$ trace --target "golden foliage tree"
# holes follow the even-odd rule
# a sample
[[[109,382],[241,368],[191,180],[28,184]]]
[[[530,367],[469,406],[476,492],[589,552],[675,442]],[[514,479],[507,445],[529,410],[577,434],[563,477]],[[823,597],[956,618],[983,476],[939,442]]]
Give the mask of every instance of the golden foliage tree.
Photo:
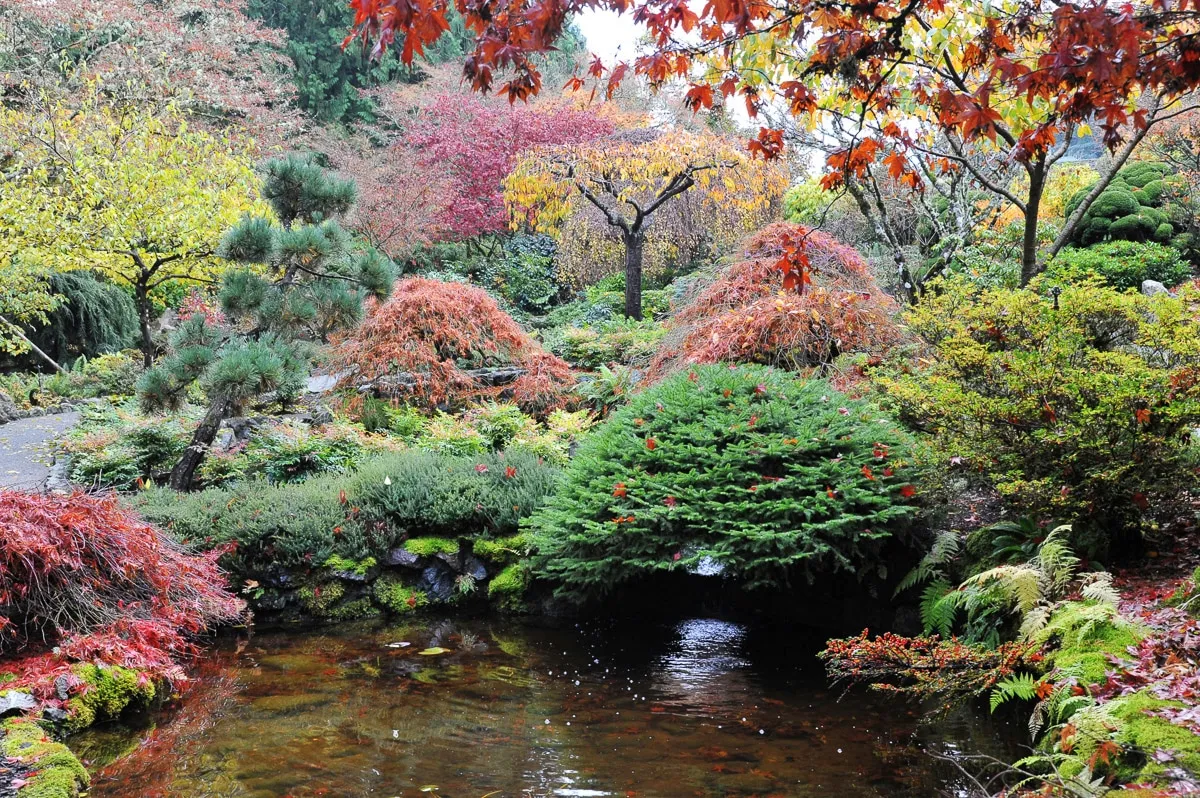
[[[505,197],[513,224],[559,235],[566,261],[572,261],[570,232],[585,233],[589,227],[579,219],[593,218],[620,241],[625,279],[625,314],[632,318],[641,318],[641,288],[647,246],[657,251],[682,244],[701,227],[717,238],[717,247],[728,245],[761,224],[776,210],[788,179],[774,164],[752,159],[741,146],[708,134],[640,129],[577,145],[543,148],[526,153],[506,180]],[[592,257],[603,249],[587,234],[574,238]]]
[[[0,217],[0,266],[7,271],[14,260],[49,270],[92,268],[131,288],[138,306],[142,349],[148,366],[154,357],[151,335],[152,293],[173,281],[213,283],[226,264],[214,254],[222,234],[245,214],[270,215],[270,208],[258,199],[258,183],[252,171],[253,144],[246,140],[193,130],[177,110],[152,111],[103,104],[94,93],[76,108],[55,101],[30,109],[0,109],[0,137],[8,146],[0,166],[0,189],[4,212]]]

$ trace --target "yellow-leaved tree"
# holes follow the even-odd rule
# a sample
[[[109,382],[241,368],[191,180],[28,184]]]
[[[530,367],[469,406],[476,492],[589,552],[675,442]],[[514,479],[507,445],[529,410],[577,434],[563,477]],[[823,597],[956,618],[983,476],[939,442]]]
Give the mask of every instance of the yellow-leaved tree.
[[[18,109],[0,108],[0,141],[4,142],[0,171],[3,212],[0,216],[0,272],[13,269],[15,263],[48,271],[92,268],[129,287],[138,307],[144,361],[150,366],[154,355],[152,336],[153,296],[172,282],[214,283],[226,264],[214,254],[222,234],[246,214],[271,215],[270,206],[261,201],[252,167],[254,148],[250,140],[193,129],[176,108],[155,109],[107,105],[95,90],[79,104],[50,101]]]
[[[625,315],[640,320],[642,312],[642,281],[647,249],[653,254],[698,250],[697,238],[712,251],[726,248],[776,215],[788,178],[777,165],[750,157],[741,143],[731,142],[711,134],[639,129],[576,145],[539,148],[525,154],[505,181],[505,199],[513,226],[547,232],[560,237],[560,257],[568,263],[581,257],[605,260],[604,238],[592,235],[597,227],[604,228],[620,250],[625,276]],[[602,272],[615,270],[602,263]]]

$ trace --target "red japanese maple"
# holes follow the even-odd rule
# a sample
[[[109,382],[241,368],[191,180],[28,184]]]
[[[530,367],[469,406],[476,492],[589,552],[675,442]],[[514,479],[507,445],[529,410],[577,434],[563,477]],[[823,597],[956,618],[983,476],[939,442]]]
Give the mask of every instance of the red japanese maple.
[[[193,652],[191,638],[211,625],[233,621],[241,616],[245,605],[226,591],[224,577],[215,563],[220,551],[191,555],[167,535],[120,506],[115,497],[82,494],[59,496],[0,490],[0,616],[0,655],[17,658],[4,668],[17,674],[16,686],[28,687],[47,698],[56,675],[66,674],[69,662],[97,662],[139,669],[151,677],[182,677],[177,661]]]

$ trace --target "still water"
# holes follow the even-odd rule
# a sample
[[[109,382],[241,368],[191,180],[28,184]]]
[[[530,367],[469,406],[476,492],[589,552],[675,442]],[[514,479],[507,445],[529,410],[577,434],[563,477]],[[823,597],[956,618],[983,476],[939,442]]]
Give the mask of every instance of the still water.
[[[94,771],[91,798],[379,796],[440,796],[447,798],[730,796],[881,796],[911,798],[958,793],[955,769],[933,759],[927,751],[1010,754],[1014,731],[970,709],[935,724],[918,724],[919,708],[885,696],[829,689],[813,653],[818,646],[780,630],[755,630],[723,620],[693,619],[675,623],[539,628],[492,621],[438,621],[262,631],[221,643],[202,662],[196,681],[180,700],[157,713],[79,735],[71,743]]]

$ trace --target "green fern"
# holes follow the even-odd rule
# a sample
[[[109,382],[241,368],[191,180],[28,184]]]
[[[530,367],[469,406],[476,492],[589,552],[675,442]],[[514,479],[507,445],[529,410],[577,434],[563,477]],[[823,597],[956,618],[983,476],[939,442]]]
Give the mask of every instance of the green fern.
[[[943,568],[957,556],[960,546],[960,539],[957,531],[947,530],[936,535],[930,550],[914,568],[908,572],[895,589],[894,596],[908,589],[921,585],[932,579],[946,576]]]
[[[1038,679],[1027,673],[1020,673],[997,682],[990,695],[990,709],[993,713],[1003,704],[1013,699],[1025,701],[1033,700],[1037,694]]]
[[[925,635],[936,633],[945,638],[950,636],[957,616],[960,594],[946,578],[939,578],[928,584],[922,593],[920,604],[920,610]]]

